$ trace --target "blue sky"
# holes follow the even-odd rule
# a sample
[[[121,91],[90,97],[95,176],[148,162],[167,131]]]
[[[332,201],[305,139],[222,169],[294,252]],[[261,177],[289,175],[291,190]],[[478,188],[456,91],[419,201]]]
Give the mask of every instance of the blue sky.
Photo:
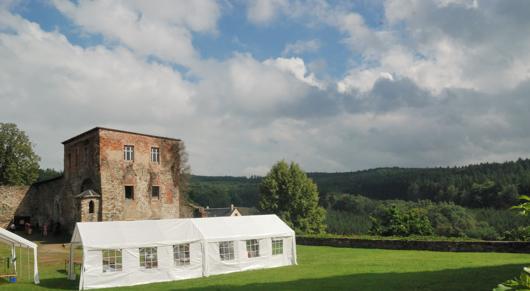
[[[322,73],[338,79],[347,72],[347,65],[344,60],[349,59],[360,63],[360,56],[351,53],[347,46],[341,43],[342,33],[326,25],[309,25],[303,22],[285,18],[266,25],[254,25],[248,22],[244,4],[240,2],[226,2],[221,8],[225,14],[218,20],[216,33],[198,33],[193,36],[193,44],[202,57],[221,60],[229,58],[236,52],[250,53],[255,59],[263,60],[283,55],[286,46],[296,40],[302,41],[317,40],[320,44],[318,51],[301,52],[296,54],[308,62],[319,61],[326,61],[326,70]],[[45,0],[23,1],[13,6],[12,11],[33,22],[38,23],[44,31],[58,31],[66,37],[72,44],[87,47],[99,45],[105,45],[105,38],[99,33],[83,33],[75,23],[66,17],[51,3]],[[368,25],[374,27],[380,26],[381,10],[375,11],[375,5],[363,3],[356,6],[358,12],[364,15]]]
[[[295,160],[307,171],[346,171],[385,166],[438,166],[507,160],[529,156],[530,129],[528,116],[530,85],[530,21],[522,11],[530,11],[530,2],[522,0],[507,1],[455,0],[379,0],[375,1],[275,0],[126,1],[10,0],[0,4],[0,113],[3,122],[15,122],[31,136],[44,167],[62,168],[62,140],[96,126],[104,126],[181,138],[186,142],[193,171],[197,174],[220,175],[241,175],[264,174],[277,159]]]

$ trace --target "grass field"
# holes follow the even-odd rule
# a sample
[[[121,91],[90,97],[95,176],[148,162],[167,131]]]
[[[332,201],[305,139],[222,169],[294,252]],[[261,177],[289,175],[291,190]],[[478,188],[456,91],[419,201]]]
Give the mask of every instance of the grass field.
[[[530,264],[530,254],[476,253],[459,253],[416,251],[405,251],[302,246],[298,246],[299,265],[273,269],[244,272],[204,278],[105,290],[220,290],[285,290],[490,290],[499,283],[518,274],[523,266]],[[53,248],[44,245],[40,259],[41,285],[35,285],[24,281],[17,283],[0,282],[0,290],[70,290],[77,289],[77,282],[65,280],[64,261],[66,250],[59,245]],[[0,255],[5,255],[8,250],[1,245]]]

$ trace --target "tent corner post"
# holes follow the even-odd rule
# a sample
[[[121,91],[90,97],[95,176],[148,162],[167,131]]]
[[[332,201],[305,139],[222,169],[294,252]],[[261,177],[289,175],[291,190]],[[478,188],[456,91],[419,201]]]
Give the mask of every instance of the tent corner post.
[[[34,254],[34,283],[36,284],[40,284],[40,280],[38,268],[38,254],[37,256],[38,250],[36,246],[33,250]]]
[[[74,244],[72,241],[70,244],[70,250],[68,268],[68,279],[70,280],[74,280],[76,279],[76,275],[75,272],[73,268],[74,264],[74,247],[73,249]]]

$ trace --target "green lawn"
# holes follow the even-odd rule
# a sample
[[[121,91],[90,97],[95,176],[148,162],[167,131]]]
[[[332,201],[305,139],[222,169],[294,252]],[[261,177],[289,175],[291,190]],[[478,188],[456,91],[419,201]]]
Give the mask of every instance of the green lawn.
[[[499,283],[518,274],[522,267],[530,264],[530,254],[482,253],[460,253],[417,251],[406,251],[298,246],[299,265],[295,266],[222,275],[204,278],[123,288],[117,288],[113,290],[253,290],[421,290],[490,290]],[[54,290],[77,289],[77,282],[66,281],[64,270],[64,258],[60,257],[55,261],[40,264],[42,280],[40,286],[24,282],[12,284],[0,282],[0,290]]]

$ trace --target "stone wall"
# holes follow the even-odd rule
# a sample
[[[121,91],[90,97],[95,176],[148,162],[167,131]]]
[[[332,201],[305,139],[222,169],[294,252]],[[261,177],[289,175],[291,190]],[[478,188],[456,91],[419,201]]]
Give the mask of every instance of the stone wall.
[[[0,227],[7,227],[9,222],[16,216],[30,216],[32,224],[38,223],[40,225],[47,221],[55,221],[67,226],[72,224],[71,218],[75,215],[75,210],[71,206],[72,200],[65,199],[63,196],[63,178],[60,177],[46,181],[35,183],[30,186],[0,186]]]
[[[33,184],[27,196],[31,199],[31,212],[32,220],[42,226],[45,222],[51,223],[60,223],[65,230],[70,231],[75,225],[75,219],[77,211],[73,197],[65,195],[65,181],[63,176],[46,181]]]
[[[296,238],[297,244],[305,245],[343,247],[358,248],[392,249],[397,250],[417,250],[440,251],[463,252],[496,252],[519,253],[530,253],[530,242],[493,241],[434,241],[402,240],[375,240],[348,238],[323,238],[315,237],[301,236]]]
[[[100,212],[99,207],[100,203],[100,199],[98,198],[89,198],[85,199],[80,199],[78,203],[79,203],[80,215],[80,221],[87,222],[96,222],[100,220],[101,219],[97,216]],[[90,206],[92,203],[92,214],[90,211]]]
[[[179,201],[178,176],[174,172],[175,163],[178,162],[178,140],[160,138],[149,136],[101,129],[99,137],[100,147],[101,202],[102,216],[102,221],[117,220],[179,218]],[[134,145],[134,161],[129,161],[124,160],[124,145]],[[151,147],[158,147],[160,151],[160,163],[151,162]],[[125,199],[125,185],[134,187],[134,199]],[[159,197],[152,197],[151,192],[152,186],[159,186]]]
[[[26,194],[27,194],[31,186],[0,186],[0,227],[6,228],[15,215],[21,215],[28,216],[30,215],[31,207],[30,202]]]

